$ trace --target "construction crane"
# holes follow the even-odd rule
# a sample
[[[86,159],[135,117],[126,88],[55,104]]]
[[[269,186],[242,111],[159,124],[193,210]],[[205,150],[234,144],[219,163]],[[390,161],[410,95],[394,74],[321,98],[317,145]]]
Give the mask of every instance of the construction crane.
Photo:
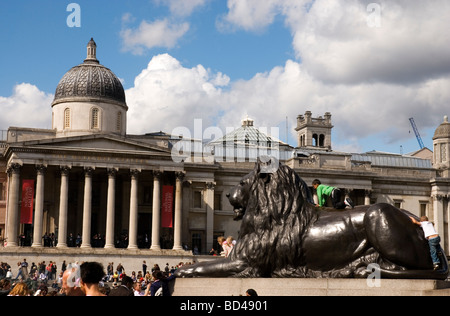
[[[423,149],[425,147],[423,142],[416,125],[413,117],[408,120],[410,120],[411,126],[412,126],[418,142],[421,149]]]

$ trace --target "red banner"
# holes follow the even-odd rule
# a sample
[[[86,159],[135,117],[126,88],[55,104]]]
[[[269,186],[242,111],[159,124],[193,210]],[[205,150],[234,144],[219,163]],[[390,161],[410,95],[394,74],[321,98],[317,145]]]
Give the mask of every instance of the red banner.
[[[21,214],[20,223],[23,224],[32,224],[33,219],[34,193],[34,180],[23,180],[22,187],[22,193]]]
[[[172,228],[173,226],[173,193],[174,187],[172,186],[163,186],[162,189],[162,193],[161,214],[161,226],[164,228]]]

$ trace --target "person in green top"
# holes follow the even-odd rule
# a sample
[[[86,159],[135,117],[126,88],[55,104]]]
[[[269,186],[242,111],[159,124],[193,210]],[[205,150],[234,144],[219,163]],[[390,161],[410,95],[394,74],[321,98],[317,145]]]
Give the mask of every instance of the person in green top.
[[[330,186],[323,185],[319,179],[315,179],[312,183],[314,189],[316,190],[318,198],[318,202],[317,207],[322,207],[326,206],[328,196],[331,197],[332,204],[335,209],[345,209],[348,205],[350,208],[354,208],[354,202],[349,198],[345,198],[343,202],[341,200],[341,191],[337,188]]]

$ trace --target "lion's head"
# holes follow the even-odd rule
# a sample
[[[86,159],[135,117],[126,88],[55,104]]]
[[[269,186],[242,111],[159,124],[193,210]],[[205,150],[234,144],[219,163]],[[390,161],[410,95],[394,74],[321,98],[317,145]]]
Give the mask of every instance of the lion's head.
[[[306,184],[291,168],[277,163],[276,168],[271,162],[265,163],[260,161],[255,164],[255,169],[240,180],[239,184],[231,189],[227,196],[231,205],[233,206],[235,215],[234,220],[239,220],[243,218],[246,212],[249,207],[259,210],[267,208],[268,213],[272,218],[279,222],[281,216],[287,212],[292,212],[292,207],[298,207],[298,203],[313,203],[312,195]]]
[[[243,260],[248,263],[251,268],[241,275],[252,276],[250,275],[269,276],[277,274],[284,275],[283,271],[273,272],[278,267],[296,267],[301,259],[302,247],[302,235],[307,231],[308,225],[318,217],[314,206],[310,189],[295,171],[285,165],[277,164],[276,168],[267,168],[267,163],[257,162],[252,172],[242,178],[238,185],[232,188],[228,195],[229,200],[234,209],[236,220],[242,219],[237,245],[231,255],[231,260]]]
[[[253,177],[253,173],[250,173],[241,179],[238,185],[237,185],[231,189],[227,196],[231,205],[233,206],[234,210],[234,220],[236,221],[242,219],[245,213],[248,202],[249,195]]]

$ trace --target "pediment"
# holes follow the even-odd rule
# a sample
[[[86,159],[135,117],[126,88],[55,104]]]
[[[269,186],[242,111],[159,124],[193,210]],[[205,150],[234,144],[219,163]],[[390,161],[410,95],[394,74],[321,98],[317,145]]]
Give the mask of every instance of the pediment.
[[[167,142],[160,140],[137,141],[129,138],[110,135],[90,135],[86,136],[81,136],[58,138],[47,139],[36,141],[24,142],[22,146],[42,147],[58,149],[72,149],[83,151],[85,150],[90,151],[95,150],[102,151],[125,152],[140,152],[166,154],[170,153]]]

